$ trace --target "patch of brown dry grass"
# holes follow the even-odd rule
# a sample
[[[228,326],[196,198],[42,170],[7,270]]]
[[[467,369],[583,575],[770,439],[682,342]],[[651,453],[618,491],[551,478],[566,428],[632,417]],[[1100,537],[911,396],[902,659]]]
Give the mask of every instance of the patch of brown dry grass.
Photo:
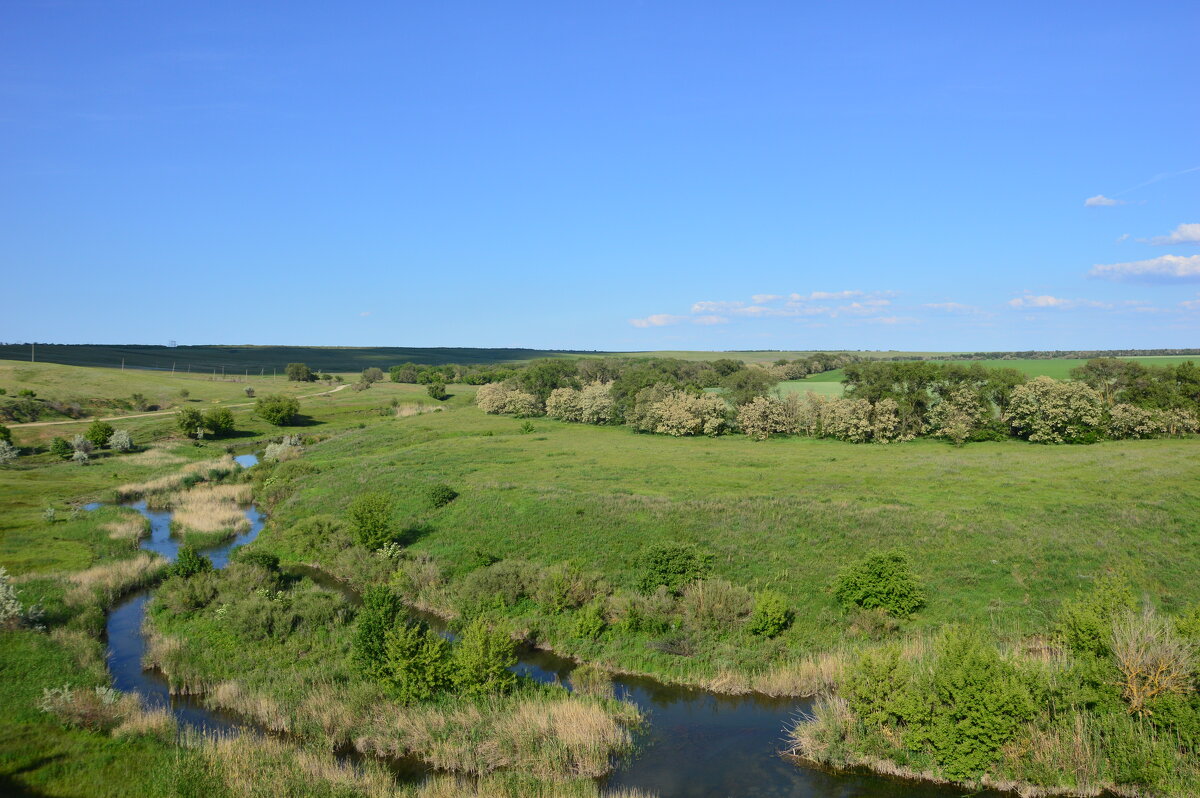
[[[75,586],[67,592],[65,599],[69,605],[78,606],[94,602],[107,606],[129,590],[148,584],[156,578],[169,563],[157,554],[143,552],[130,559],[101,564],[69,576],[67,580]]]
[[[252,499],[252,488],[248,483],[227,485],[204,485],[172,495],[171,504],[174,508],[173,522],[180,530],[212,534],[219,533],[234,534],[246,531],[250,526],[240,506],[249,504]]]
[[[217,459],[192,463],[184,467],[177,472],[140,483],[128,483],[115,488],[115,494],[118,501],[131,501],[141,498],[178,490],[190,480],[204,480],[226,475],[237,470],[239,466],[230,454]]]
[[[124,540],[135,543],[148,535],[150,531],[149,521],[143,516],[138,514],[104,524],[101,528],[109,532],[109,538],[115,540]]]

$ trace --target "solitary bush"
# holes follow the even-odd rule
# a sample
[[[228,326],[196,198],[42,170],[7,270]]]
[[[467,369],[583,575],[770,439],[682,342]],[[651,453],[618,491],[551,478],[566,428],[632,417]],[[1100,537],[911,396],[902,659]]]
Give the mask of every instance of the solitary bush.
[[[712,570],[713,555],[699,552],[693,547],[674,544],[665,544],[651,547],[641,557],[642,575],[639,581],[639,589],[645,593],[652,593],[661,585],[671,592],[677,593],[688,584],[704,577]]]
[[[384,379],[384,372],[380,369],[376,367],[370,367],[363,370],[361,374],[362,381],[370,383],[378,382]]]
[[[601,593],[599,579],[593,574],[584,572],[578,567],[569,563],[559,563],[548,568],[542,573],[535,590],[535,600],[550,612],[561,612],[579,607]]]
[[[430,502],[434,508],[439,508],[448,504],[458,497],[459,493],[448,485],[442,484],[433,485],[429,490],[429,496]]]
[[[15,461],[19,454],[19,450],[11,442],[4,440],[0,440],[0,465],[7,465]]]
[[[116,430],[110,437],[107,444],[109,448],[115,451],[124,452],[130,451],[135,447],[130,433],[126,430]]]
[[[245,395],[249,398],[255,398],[255,389],[251,386],[246,386],[244,390]]]
[[[449,397],[444,383],[440,382],[435,382],[427,385],[427,394],[432,398],[438,401],[442,401]]]
[[[99,420],[95,420],[89,426],[84,435],[84,437],[96,447],[104,447],[115,430],[112,426],[106,422]]]
[[[394,529],[392,521],[394,506],[390,497],[381,493],[364,493],[356,497],[350,504],[347,511],[347,516],[351,523],[358,542],[371,549],[377,549],[394,539]]]
[[[203,429],[204,425],[204,420],[200,411],[195,408],[185,407],[178,410],[176,416],[176,423],[177,427],[184,435],[189,437],[196,436],[199,430]]]
[[[897,617],[907,617],[925,604],[925,592],[912,572],[911,562],[906,554],[897,549],[886,553],[874,552],[858,563],[844,568],[838,574],[835,585],[834,594],[838,601],[847,608],[860,607],[867,609],[880,608]]]
[[[755,595],[753,612],[747,626],[748,631],[753,634],[764,637],[771,638],[778,636],[790,626],[794,618],[794,613],[788,606],[784,597],[779,593],[772,591],[764,591]]]
[[[169,575],[185,578],[204,572],[213,570],[212,562],[206,557],[198,553],[192,546],[185,545],[180,547],[176,560],[168,570]]]
[[[461,639],[453,649],[452,662],[454,687],[459,691],[470,696],[479,696],[510,691],[516,684],[516,674],[508,669],[517,663],[514,643],[511,638],[500,629],[493,629],[481,619],[476,619],[464,629]]]
[[[226,407],[215,407],[208,410],[203,416],[202,426],[206,428],[214,437],[222,437],[232,432],[234,428],[234,414]]]
[[[514,560],[502,560],[472,571],[465,576],[457,591],[464,610],[471,612],[487,606],[511,606],[532,593],[536,588],[537,570],[527,563]]]
[[[1172,695],[1181,695],[1194,692],[1193,679],[1197,663],[1195,648],[1191,643],[1178,635],[1169,620],[1149,610],[1140,614],[1128,612],[1116,619],[1112,626],[1111,646],[1117,666],[1121,673],[1120,687],[1131,713],[1143,717],[1152,714],[1150,704],[1157,699]]]
[[[54,437],[51,442],[49,448],[50,453],[64,459],[69,458],[73,452],[73,448],[67,440],[61,437]]]
[[[237,562],[256,566],[270,572],[278,572],[280,561],[278,556],[263,550],[242,547],[235,550],[233,559]]]
[[[24,618],[23,607],[16,594],[15,589],[11,586],[8,574],[5,568],[0,565],[0,630],[7,630],[19,628]]]
[[[260,418],[275,426],[286,426],[292,424],[299,411],[299,402],[296,398],[278,394],[258,398],[255,405],[255,414]]]

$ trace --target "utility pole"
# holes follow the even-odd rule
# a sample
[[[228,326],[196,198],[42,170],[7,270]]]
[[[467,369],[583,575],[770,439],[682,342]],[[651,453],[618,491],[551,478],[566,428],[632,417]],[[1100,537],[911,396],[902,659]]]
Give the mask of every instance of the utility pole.
[[[31,343],[31,362],[36,362],[35,353],[35,343]]]
[[[172,365],[172,371],[171,369],[172,375],[175,373],[175,368],[176,364],[174,361]]]
[[[121,370],[124,370],[124,358],[122,358],[121,361]]]

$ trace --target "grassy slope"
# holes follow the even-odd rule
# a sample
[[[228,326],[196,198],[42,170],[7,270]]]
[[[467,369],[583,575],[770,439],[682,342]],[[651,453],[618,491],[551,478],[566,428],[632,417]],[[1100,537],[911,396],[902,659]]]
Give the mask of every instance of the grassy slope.
[[[617,585],[633,585],[639,552],[654,542],[691,541],[717,554],[716,573],[744,586],[778,588],[800,609],[792,643],[805,647],[833,645],[847,628],[826,587],[837,569],[874,548],[900,546],[913,553],[930,593],[930,606],[917,617],[918,627],[957,621],[990,621],[1005,627],[1041,628],[1056,605],[1108,565],[1129,567],[1139,587],[1168,605],[1200,600],[1200,548],[1196,536],[1200,505],[1200,449],[1193,440],[1122,442],[1083,447],[1044,447],[1018,442],[975,444],[959,450],[931,440],[882,447],[800,439],[756,443],[737,435],[715,439],[676,439],[538,419],[534,435],[517,434],[518,422],[468,409],[366,429],[312,450],[307,460],[321,470],[275,516],[284,525],[316,513],[338,513],[358,490],[386,490],[398,498],[405,514],[422,515],[427,484],[445,480],[463,494],[435,518],[434,529],[414,546],[460,571],[477,550],[549,563],[568,559],[602,571]]]

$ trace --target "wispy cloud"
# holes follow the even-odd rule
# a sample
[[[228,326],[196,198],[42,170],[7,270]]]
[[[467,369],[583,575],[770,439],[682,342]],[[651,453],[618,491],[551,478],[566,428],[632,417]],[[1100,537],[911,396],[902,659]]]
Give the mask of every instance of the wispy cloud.
[[[886,317],[877,317],[866,319],[867,323],[871,323],[887,325],[916,324],[922,321],[914,317],[888,316]]]
[[[1011,307],[1031,309],[1038,308],[1042,309],[1051,308],[1062,309],[1085,308],[1110,308],[1110,304],[1091,300],[1062,298],[1049,295],[1042,295],[1027,294],[1011,299],[1008,303]]]
[[[1176,229],[1166,236],[1160,236],[1148,239],[1139,239],[1140,242],[1159,246],[1181,244],[1200,244],[1200,223],[1188,223],[1179,225]]]
[[[1200,255],[1186,256],[1164,255],[1151,259],[1094,266],[1090,272],[1089,276],[1117,280],[1155,282],[1200,281]]]
[[[756,304],[760,304],[772,302],[784,298],[780,295],[770,294],[756,294],[751,297],[752,302]]]
[[[372,311],[367,310],[369,311],[363,311],[358,314],[361,317],[367,317],[371,315]]]
[[[644,328],[668,326],[679,323],[688,317],[668,314],[655,314],[644,318],[636,319],[630,319],[629,322],[633,327]]]
[[[1084,203],[1085,207],[1108,207],[1127,204],[1125,201],[1112,198],[1100,194],[1086,199]]]
[[[845,290],[835,292],[815,291],[807,295],[793,293],[788,298],[793,301],[816,300],[827,300],[848,299],[863,296],[864,292],[856,290]]]
[[[729,322],[728,318],[718,315],[706,315],[693,318],[693,323],[701,325],[711,325],[724,324]]]
[[[923,307],[948,313],[961,314],[978,314],[983,313],[981,309],[975,306],[956,302],[943,302],[939,303],[925,303]]]
[[[1195,299],[1180,301],[1180,306],[1187,310],[1200,310],[1200,298]]]

